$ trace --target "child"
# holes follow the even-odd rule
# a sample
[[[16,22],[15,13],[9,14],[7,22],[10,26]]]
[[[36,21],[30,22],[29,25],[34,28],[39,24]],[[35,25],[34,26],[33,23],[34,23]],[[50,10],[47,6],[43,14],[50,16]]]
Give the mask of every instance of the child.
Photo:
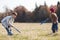
[[[11,32],[12,22],[13,24],[15,17],[16,19],[17,14],[18,13],[14,12],[9,16],[5,16],[7,17],[3,18],[1,22],[3,26],[6,30],[8,34],[9,35],[13,35],[12,30]]]
[[[52,32],[54,33],[53,36],[58,30],[58,18],[56,13],[55,12],[54,8],[50,8],[51,13],[50,16],[50,17],[52,21]]]

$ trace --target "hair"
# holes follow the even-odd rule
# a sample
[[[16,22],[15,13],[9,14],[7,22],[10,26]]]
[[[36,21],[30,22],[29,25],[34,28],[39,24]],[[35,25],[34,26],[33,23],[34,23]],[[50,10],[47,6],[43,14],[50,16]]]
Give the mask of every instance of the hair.
[[[50,10],[51,12],[55,12],[54,8],[50,8]]]
[[[12,12],[12,16],[13,15],[17,16],[17,13],[16,12]]]

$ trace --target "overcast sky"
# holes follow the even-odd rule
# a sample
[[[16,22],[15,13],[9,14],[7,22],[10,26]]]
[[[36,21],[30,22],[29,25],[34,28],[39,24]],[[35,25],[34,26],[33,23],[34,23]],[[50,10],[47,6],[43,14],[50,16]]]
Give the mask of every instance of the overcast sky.
[[[17,6],[22,5],[26,7],[29,11],[33,11],[35,7],[35,3],[37,3],[38,7],[40,5],[44,5],[44,1],[46,1],[46,2],[48,6],[52,5],[56,5],[58,1],[60,1],[60,0],[4,0],[0,0],[0,12],[4,12],[4,10],[5,6],[6,6],[11,9],[13,9]]]

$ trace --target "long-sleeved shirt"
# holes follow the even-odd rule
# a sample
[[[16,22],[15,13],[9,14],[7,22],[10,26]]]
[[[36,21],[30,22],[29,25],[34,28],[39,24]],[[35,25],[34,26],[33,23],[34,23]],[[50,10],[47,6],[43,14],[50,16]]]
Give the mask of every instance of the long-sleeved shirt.
[[[49,16],[51,16],[51,19],[53,23],[58,23],[58,18],[56,14],[57,13],[53,13]]]
[[[12,26],[14,21],[14,18],[11,16],[7,16],[1,20],[1,23],[4,25],[8,26]]]

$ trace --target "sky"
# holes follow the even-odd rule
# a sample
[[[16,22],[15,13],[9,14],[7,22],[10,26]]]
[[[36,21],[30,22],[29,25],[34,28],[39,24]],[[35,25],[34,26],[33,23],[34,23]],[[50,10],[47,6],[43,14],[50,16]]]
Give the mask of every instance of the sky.
[[[44,2],[46,1],[46,3],[48,6],[52,5],[56,5],[58,1],[60,1],[60,0],[5,0],[0,0],[0,12],[4,12],[5,11],[5,7],[9,7],[8,8],[13,10],[14,8],[20,5],[25,6],[29,11],[33,11],[35,8],[35,3],[37,3],[38,7],[40,5],[44,5]]]

